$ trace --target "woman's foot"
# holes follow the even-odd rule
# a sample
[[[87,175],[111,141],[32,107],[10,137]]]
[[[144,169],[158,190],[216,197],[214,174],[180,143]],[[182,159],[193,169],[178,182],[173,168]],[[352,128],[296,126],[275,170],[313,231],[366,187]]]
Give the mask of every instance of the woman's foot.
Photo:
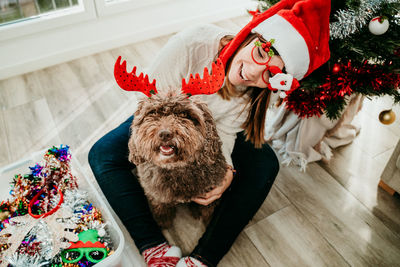
[[[207,265],[206,265],[198,260],[198,259],[191,257],[183,257],[185,258],[181,258],[177,264],[176,267],[207,267]]]
[[[144,251],[142,254],[148,266],[149,267],[175,267],[179,260],[182,256],[182,253],[179,247],[175,246],[171,246],[166,243],[163,243],[155,247],[150,248]]]

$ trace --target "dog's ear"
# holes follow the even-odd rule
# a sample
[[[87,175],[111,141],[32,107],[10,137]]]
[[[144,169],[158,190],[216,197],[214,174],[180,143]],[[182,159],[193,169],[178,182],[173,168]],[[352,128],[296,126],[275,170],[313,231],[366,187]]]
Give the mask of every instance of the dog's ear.
[[[221,153],[221,148],[222,144],[219,136],[217,131],[215,122],[212,116],[211,112],[208,107],[207,104],[203,103],[196,103],[197,106],[202,110],[205,123],[206,140],[207,144],[204,146],[204,150],[203,153],[206,157],[207,158],[212,159],[210,158],[215,158],[215,155]]]
[[[141,124],[145,116],[144,116],[143,112],[145,104],[145,101],[141,100],[142,101],[139,101],[137,109],[134,113],[134,118],[133,123],[136,125]]]
[[[131,136],[128,142],[129,153],[128,160],[136,165],[136,166],[145,162],[144,158],[141,156],[140,156],[138,152],[135,143],[134,138],[131,134]],[[131,127],[131,133],[133,134],[135,133],[132,133],[133,124]]]
[[[128,160],[136,165],[140,164],[145,162],[144,157],[140,156],[137,150],[135,143],[135,134],[137,125],[138,125],[142,122],[144,117],[142,113],[143,105],[144,105],[143,101],[138,102],[138,107],[134,114],[134,118],[132,124],[130,128],[130,133],[131,135],[128,142],[129,153]]]

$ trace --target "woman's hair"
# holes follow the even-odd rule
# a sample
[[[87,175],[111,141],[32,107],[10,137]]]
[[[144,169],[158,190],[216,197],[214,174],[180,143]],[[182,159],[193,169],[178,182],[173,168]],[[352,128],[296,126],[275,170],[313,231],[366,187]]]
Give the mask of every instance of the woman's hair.
[[[265,88],[249,87],[243,92],[238,92],[233,84],[226,78],[225,85],[217,92],[223,99],[228,100],[232,97],[248,95],[249,97],[245,107],[249,106],[250,108],[245,122],[240,126],[244,129],[246,140],[250,140],[256,148],[259,148],[266,142],[264,138],[264,130],[266,114],[269,102],[270,90]],[[247,37],[227,62],[225,70],[226,76],[227,77],[231,67],[232,60],[239,50],[246,46],[257,37],[263,40],[259,34],[255,33],[250,33]],[[216,57],[218,57],[223,47],[235,37],[230,35],[222,38],[220,42],[220,49]]]

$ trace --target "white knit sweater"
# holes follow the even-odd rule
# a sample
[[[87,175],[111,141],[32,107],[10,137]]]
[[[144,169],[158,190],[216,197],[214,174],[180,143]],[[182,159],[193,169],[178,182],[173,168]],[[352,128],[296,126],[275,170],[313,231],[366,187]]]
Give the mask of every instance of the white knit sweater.
[[[211,64],[218,51],[220,40],[223,36],[234,34],[216,26],[207,24],[203,25],[193,26],[184,30],[170,38],[167,44],[159,51],[150,68],[146,71],[151,79],[156,79],[156,85],[159,93],[169,88],[180,90],[182,83],[182,78],[188,79],[190,75],[198,73],[202,76],[205,66],[211,71]],[[228,164],[233,166],[231,157],[237,133],[243,130],[241,127],[246,118],[248,111],[242,112],[245,106],[244,97],[238,97],[232,98],[228,101],[224,100],[217,94],[211,95],[202,95],[198,96],[201,100],[207,104],[212,113],[217,126],[217,130],[222,142],[222,150]]]
[[[304,169],[309,162],[331,158],[331,149],[351,142],[359,132],[359,127],[352,124],[352,120],[361,107],[363,98],[359,97],[354,98],[346,108],[341,118],[332,122],[324,116],[302,119],[292,112],[286,109],[284,104],[277,108],[272,105],[278,94],[272,94],[269,108],[267,112],[266,129],[266,139],[271,143],[273,148],[282,156],[283,162],[288,164],[292,162]],[[199,73],[202,77],[204,66],[209,68],[218,51],[220,39],[224,36],[235,34],[216,26],[207,24],[190,27],[172,37],[160,51],[147,72],[151,78],[156,78],[157,90],[161,91],[171,87],[180,90],[183,77],[187,79],[192,74]],[[245,97],[233,98],[228,101],[223,100],[218,94],[197,96],[208,104],[216,123],[218,132],[223,144],[222,149],[228,164],[232,165],[231,155],[234,145],[237,133],[243,130],[241,126],[247,117],[248,109],[244,110],[245,104]]]

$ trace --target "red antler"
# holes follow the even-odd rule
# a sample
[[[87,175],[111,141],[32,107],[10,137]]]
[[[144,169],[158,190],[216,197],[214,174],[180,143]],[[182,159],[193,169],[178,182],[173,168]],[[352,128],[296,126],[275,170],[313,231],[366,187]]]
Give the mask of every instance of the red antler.
[[[120,64],[121,60],[121,56],[120,55],[115,64],[114,69],[114,76],[117,83],[121,88],[127,91],[136,91],[143,92],[146,96],[151,97],[152,94],[157,94],[156,83],[155,79],[151,84],[149,81],[148,75],[143,76],[142,72],[138,77],[136,74],[136,65],[133,69],[131,73],[127,73],[126,68],[126,61],[123,61],[122,65]]]
[[[212,74],[210,75],[206,66],[205,70],[204,68],[203,78],[201,79],[199,74],[197,73],[194,78],[191,73],[188,83],[186,83],[185,79],[182,79],[182,92],[189,95],[208,94],[212,94],[216,93],[220,89],[223,84],[225,76],[224,66],[219,58],[218,58],[216,63],[212,63]]]

